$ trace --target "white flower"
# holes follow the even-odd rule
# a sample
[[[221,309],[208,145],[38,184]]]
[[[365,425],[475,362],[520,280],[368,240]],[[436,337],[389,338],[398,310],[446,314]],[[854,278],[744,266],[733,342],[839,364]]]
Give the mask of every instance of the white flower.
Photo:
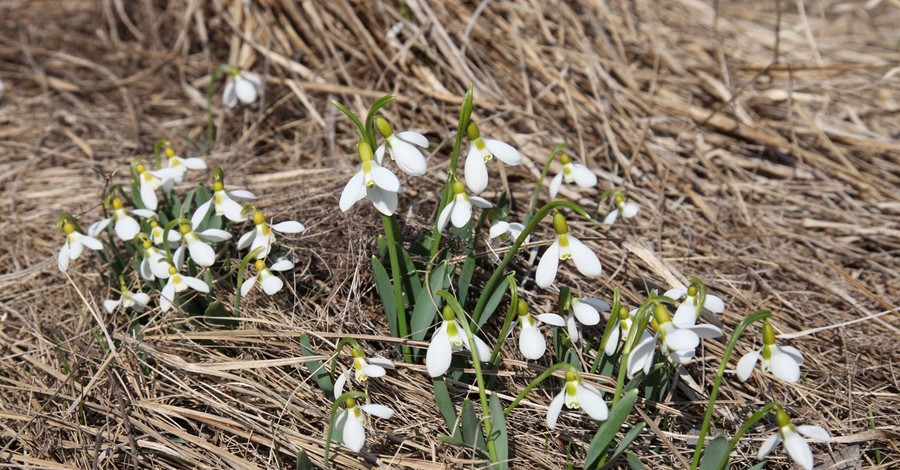
[[[216,242],[221,242],[232,238],[232,234],[226,231],[219,229],[208,229],[201,232],[195,232],[198,225],[182,223],[179,228],[182,240],[182,244],[176,252],[175,257],[183,256],[183,250],[186,245],[192,260],[199,266],[207,267],[212,266],[215,262],[215,251],[205,240]],[[192,216],[192,220],[197,219]]]
[[[576,238],[568,234],[568,229],[566,221],[562,214],[558,213],[553,216],[553,225],[556,232],[556,239],[544,253],[538,265],[535,275],[535,281],[538,286],[545,288],[550,286],[556,278],[559,260],[572,259],[579,271],[587,277],[598,277],[602,271],[601,263],[595,254],[586,246]]]
[[[608,408],[599,390],[589,384],[583,384],[580,374],[572,368],[565,373],[565,385],[562,390],[552,401],[548,408],[547,421],[547,428],[554,429],[560,413],[564,404],[569,409],[581,408],[594,420],[602,421],[608,418]]]
[[[741,381],[745,381],[749,378],[756,363],[761,362],[763,371],[770,372],[778,378],[787,382],[794,383],[800,378],[800,367],[803,363],[802,353],[795,348],[788,346],[779,347],[775,343],[775,332],[770,323],[766,320],[763,325],[763,346],[761,350],[752,351],[741,358],[736,367],[737,376]]]
[[[465,189],[462,183],[457,180],[452,185],[454,195],[441,212],[438,218],[438,230],[443,231],[446,227],[449,220],[456,228],[463,228],[472,220],[472,205],[484,209],[493,207],[493,204],[482,198],[475,196],[470,197],[465,193]]]
[[[386,373],[386,369],[394,369],[393,363],[388,359],[380,357],[374,357],[367,361],[364,351],[357,346],[352,347],[353,367],[356,380],[360,381],[364,381],[371,377],[375,378],[384,376]]]
[[[470,121],[466,132],[469,142],[469,148],[465,164],[465,179],[468,187],[474,194],[479,194],[486,189],[488,182],[488,174],[486,162],[495,156],[503,162],[509,165],[517,165],[521,163],[521,157],[518,151],[510,145],[500,141],[481,137],[478,127],[474,121]]]
[[[638,309],[634,309],[629,312],[624,306],[620,306],[619,311],[611,327],[611,331],[605,343],[601,346],[607,356],[612,356],[618,348],[621,343],[626,340],[634,321],[633,317],[636,313]]]
[[[143,248],[144,254],[140,266],[139,272],[141,277],[145,280],[149,281],[155,278],[166,279],[170,276],[168,269],[169,265],[163,252],[153,246],[151,240],[143,240]],[[175,231],[171,229],[170,233]]]
[[[608,311],[610,308],[609,304],[599,299],[589,298],[578,299],[573,297],[571,303],[566,320],[567,331],[570,339],[574,344],[579,341],[578,323],[587,326],[597,325],[600,321],[600,316],[599,311]]]
[[[122,289],[120,298],[117,300],[103,300],[104,307],[108,313],[112,313],[121,304],[126,309],[130,308],[138,312],[142,312],[146,307],[150,300],[150,296],[142,292],[132,292],[127,289]]]
[[[522,354],[526,359],[536,360],[542,358],[546,350],[546,340],[543,333],[539,330],[539,324],[544,323],[559,327],[565,326],[565,320],[559,315],[550,313],[540,314],[535,317],[529,314],[527,303],[520,299],[518,305],[518,322],[521,326],[519,338],[519,347]],[[510,327],[515,328],[515,324]]]
[[[570,158],[567,154],[563,153],[559,159],[563,166],[563,170],[552,179],[550,185],[550,197],[555,198],[563,181],[569,184],[574,183],[583,188],[589,188],[597,185],[597,177],[592,171],[582,164],[572,163]]]
[[[426,172],[427,168],[426,160],[422,152],[418,147],[427,148],[430,144],[424,135],[410,131],[402,132],[395,134],[391,126],[385,118],[377,117],[375,123],[377,129],[386,141],[376,149],[374,157],[379,166],[383,164],[383,159],[386,148],[399,168],[406,173],[413,176],[421,176]]]
[[[344,213],[359,200],[368,197],[376,209],[383,214],[390,216],[396,211],[398,200],[397,194],[401,189],[399,181],[393,172],[383,167],[373,159],[371,149],[367,142],[361,141],[358,147],[358,152],[362,168],[352,177],[343,190],[340,200],[339,207]]]
[[[116,197],[112,199],[111,206],[113,214],[111,218],[104,219],[92,224],[89,230],[89,234],[99,234],[107,227],[110,222],[115,221],[114,230],[118,238],[124,241],[130,241],[140,232],[141,228],[139,223],[125,211],[123,204],[120,198]]]
[[[794,426],[786,413],[780,407],[776,412],[776,420],[779,427],[777,431],[768,437],[761,446],[756,458],[761,460],[769,454],[777,444],[783,441],[785,449],[790,457],[797,465],[806,470],[812,470],[814,462],[812,453],[808,443],[804,437],[817,442],[828,442],[831,438],[828,432],[821,427],[808,425],[800,426]]]
[[[471,346],[464,331],[455,318],[455,314],[450,306],[445,306],[443,312],[443,318],[441,326],[434,332],[431,342],[427,350],[425,360],[427,371],[431,377],[438,377],[444,374],[449,368],[452,357],[452,352],[464,348],[471,351]],[[490,348],[478,337],[473,335],[478,356],[481,362],[487,362],[491,353]]]
[[[180,274],[176,266],[170,264],[168,267],[169,278],[166,284],[161,291],[160,300],[160,308],[162,312],[167,312],[172,306],[175,300],[175,295],[189,288],[202,293],[209,293],[209,286],[203,281],[195,277],[187,276]],[[176,263],[179,267],[181,263]]]
[[[260,77],[253,73],[240,71],[236,68],[232,68],[231,73],[231,79],[226,83],[223,94],[223,101],[226,106],[233,109],[239,101],[244,104],[251,104],[256,101],[263,85]]]
[[[603,224],[608,225],[612,225],[617,219],[620,214],[625,220],[637,216],[640,211],[640,207],[634,203],[626,201],[623,195],[617,193],[615,197],[616,208],[609,212],[604,219]]]
[[[242,222],[247,220],[247,215],[243,213],[243,206],[229,197],[231,196],[244,199],[254,199],[257,197],[252,193],[245,190],[234,190],[227,192],[224,189],[224,184],[222,180],[217,180],[212,183],[213,192],[213,196],[199,207],[192,216],[191,221],[193,226],[199,226],[208,214],[211,206],[214,208],[216,215],[222,216],[223,215],[229,220],[233,222]]]
[[[342,443],[355,452],[359,452],[365,444],[365,420],[362,413],[385,419],[390,419],[394,413],[392,409],[383,405],[371,404],[357,405],[355,398],[348,398],[344,404],[344,408],[339,413],[335,421],[335,426],[341,430]],[[335,400],[343,394],[343,387],[347,379],[346,371],[336,379],[334,390]]]
[[[135,169],[139,182],[139,190],[141,201],[146,209],[153,211],[157,209],[158,203],[158,199],[156,195],[156,190],[160,188],[163,184],[162,180],[149,170],[142,164],[136,164]]]
[[[207,165],[203,159],[194,157],[190,158],[183,158],[177,155],[172,147],[166,142],[163,149],[168,161],[168,168],[160,169],[153,173],[162,180],[164,185],[168,184],[172,181],[181,182],[188,169],[195,170],[207,169]]]
[[[673,318],[673,322],[678,325],[693,325],[700,316],[701,308],[699,304],[700,285],[692,284],[688,289],[680,288],[674,288],[667,291],[664,296],[669,297],[676,301],[682,297],[684,298],[677,308]],[[725,304],[721,298],[707,293],[702,307],[714,313],[718,314],[723,312],[725,308]]]
[[[253,276],[249,276],[241,285],[241,297],[247,296],[251,289],[258,283],[265,294],[269,295],[273,295],[281,290],[284,284],[280,278],[274,275],[272,271],[285,271],[293,269],[294,265],[290,260],[284,259],[280,259],[267,268],[264,259],[257,259],[254,264],[257,274]]]
[[[287,221],[276,224],[270,226],[265,220],[264,214],[259,211],[255,211],[252,219],[255,225],[254,229],[243,234],[240,238],[237,245],[238,249],[244,249],[249,247],[251,252],[261,247],[261,250],[257,256],[257,259],[265,259],[270,252],[275,240],[274,231],[289,234],[299,233],[305,230],[304,226],[300,223],[296,221]]]
[[[65,241],[59,253],[58,260],[58,267],[63,273],[67,270],[70,260],[77,259],[83,251],[84,246],[95,251],[103,249],[103,244],[98,240],[92,236],[83,234],[77,231],[75,226],[70,220],[65,220],[62,225],[63,231],[66,237]]]
[[[721,330],[713,325],[698,325],[690,324],[678,325],[674,324],[665,305],[657,304],[654,308],[654,318],[656,322],[657,336],[653,337],[643,332],[642,337],[637,346],[633,348],[627,362],[627,369],[629,377],[642,370],[648,374],[653,364],[653,358],[657,341],[660,345],[661,352],[669,356],[672,361],[681,364],[687,363],[694,357],[701,338],[715,338],[722,335]]]
[[[156,213],[147,209],[136,209],[131,212],[145,219],[149,220],[150,230],[150,237],[154,245],[162,245],[165,234],[163,227],[160,228]],[[168,237],[168,241],[170,246],[176,245],[181,239],[181,233],[177,230],[169,230]]]
[[[509,239],[514,242],[521,234],[525,230],[525,226],[523,224],[515,222],[511,223],[502,220],[498,220],[491,225],[489,232],[489,240],[499,239]],[[523,242],[524,243],[528,243],[531,237],[529,234]]]

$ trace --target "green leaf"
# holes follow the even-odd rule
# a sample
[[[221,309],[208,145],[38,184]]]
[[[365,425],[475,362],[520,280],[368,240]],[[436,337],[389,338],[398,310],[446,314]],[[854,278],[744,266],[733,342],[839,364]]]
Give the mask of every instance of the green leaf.
[[[458,298],[462,306],[465,307],[467,299],[469,287],[470,287],[474,273],[475,265],[475,257],[471,252],[466,258],[461,268],[459,277],[457,282],[458,290]]]
[[[419,341],[424,338],[443,302],[441,298],[437,296],[437,292],[445,289],[449,286],[448,265],[446,262],[442,262],[432,270],[428,278],[429,290],[421,290],[419,295],[416,299],[414,308],[411,317],[410,326],[411,336],[413,340]]]
[[[397,244],[401,267],[404,269],[403,277],[407,294],[410,299],[416,299],[421,291],[422,285],[422,281],[419,276],[417,267],[411,258],[407,250],[403,247],[401,243]]]
[[[645,427],[647,423],[641,422],[626,433],[622,440],[616,448],[607,462],[601,469],[610,469],[614,463],[627,449],[633,441]]]
[[[301,449],[297,452],[296,465],[296,470],[313,470],[313,464],[311,460],[305,451]]]
[[[585,463],[586,468],[593,467],[598,460],[605,455],[608,448],[623,424],[629,416],[637,398],[637,391],[633,390],[626,393],[613,409],[610,412],[607,421],[601,425],[591,442],[586,454]]]
[[[484,325],[488,319],[490,319],[502,300],[509,286],[509,282],[505,277],[499,284],[486,303],[482,314],[478,322],[478,328]]]
[[[729,459],[729,453],[730,447],[728,439],[720,435],[711,441],[707,446],[703,454],[699,467],[700,470],[717,470],[725,467]]]
[[[435,401],[444,420],[448,430],[452,430],[454,437],[458,435],[459,431],[456,427],[457,416],[445,382],[442,376],[432,379],[434,389]]]
[[[383,265],[374,255],[372,258],[372,269],[375,280],[376,288],[382,303],[392,336],[399,337],[396,304],[391,279]]]
[[[470,399],[466,398],[463,403],[461,411],[461,420],[462,438],[463,442],[470,447],[477,449],[484,449],[485,445],[483,433],[481,432],[480,423],[475,414],[474,407]]]
[[[330,398],[333,392],[334,386],[328,370],[322,361],[311,361],[306,363],[306,366],[321,390],[327,394]],[[301,354],[305,357],[316,356],[317,354],[313,351],[307,335],[302,332],[300,336],[301,350]]]
[[[629,451],[626,455],[628,465],[631,470],[645,470],[644,465],[640,461],[638,457],[634,453]]]
[[[749,469],[747,470],[761,470],[766,467],[767,461],[765,460],[763,461],[758,463]]]
[[[492,428],[491,432],[497,457],[497,461],[489,468],[499,470],[505,470],[509,468],[509,454],[508,435],[505,420],[504,411],[496,394],[491,394],[489,405],[492,423]]]

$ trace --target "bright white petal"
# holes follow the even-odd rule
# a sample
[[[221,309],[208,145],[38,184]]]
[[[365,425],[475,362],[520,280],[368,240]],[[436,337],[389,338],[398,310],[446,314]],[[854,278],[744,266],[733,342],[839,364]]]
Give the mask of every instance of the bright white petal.
[[[575,298],[572,303],[572,308],[576,317],[581,324],[591,326],[598,324],[600,320],[600,315],[594,307]]]
[[[385,190],[393,192],[398,192],[400,189],[400,183],[397,177],[388,169],[378,166],[373,165],[370,174],[376,185]]]
[[[579,335],[577,323],[574,316],[570,313],[566,320],[567,332],[570,339],[573,343],[577,343],[579,340]]]
[[[98,240],[90,236],[84,235],[86,236],[82,236],[80,240],[83,245],[92,250],[97,251],[103,249],[103,244]]]
[[[393,156],[399,168],[408,174],[414,176],[420,176],[426,173],[427,167],[426,159],[420,150],[416,146],[395,137],[388,139]]]
[[[380,165],[383,165],[383,159],[386,147],[386,144],[383,143],[379,146],[378,146],[374,153],[374,158],[376,162]]]
[[[784,448],[793,461],[802,468],[809,470],[813,469],[813,458],[811,450],[808,444],[802,436],[795,432],[788,432],[783,436],[784,442]]]
[[[488,172],[483,158],[477,150],[474,143],[470,143],[469,151],[466,159],[464,172],[466,185],[472,193],[479,194],[486,189],[488,182]]]
[[[392,215],[396,210],[398,203],[398,196],[396,192],[384,190],[376,186],[376,187],[366,187],[366,193],[375,208],[384,215]]]
[[[779,346],[779,349],[784,353],[792,357],[798,365],[802,365],[804,361],[802,353],[797,349],[791,346]]]
[[[449,368],[452,357],[451,350],[451,344],[447,333],[441,328],[433,337],[431,342],[427,350],[425,361],[427,370],[431,377],[438,377],[443,375]]]
[[[778,350],[773,348],[770,364],[771,372],[780,379],[790,383],[795,383],[800,377],[800,370],[799,366],[792,356],[781,352]]]
[[[677,307],[675,314],[672,318],[672,322],[677,326],[682,327],[689,327],[694,325],[698,317],[698,312],[697,308],[693,303],[694,297],[689,296]]]
[[[246,76],[242,75],[234,79],[234,90],[235,94],[240,101],[245,104],[251,104],[256,101],[258,94],[257,85],[244,77]]]
[[[550,183],[549,190],[550,198],[552,199],[556,197],[563,181],[563,174],[564,173],[560,172],[552,179]]]
[[[113,313],[116,308],[120,303],[122,301],[116,300],[104,300],[103,304],[105,309],[108,313]]]
[[[269,276],[264,278],[260,283],[263,290],[267,295],[273,295],[282,289],[284,283],[279,277],[272,275]]]
[[[194,241],[188,244],[188,249],[190,256],[198,266],[208,267],[213,265],[215,262],[215,251],[208,245],[200,241]]]
[[[228,197],[224,197],[221,204],[217,205],[217,212],[219,211],[227,218],[233,222],[241,222],[247,220],[247,215],[243,214],[243,206],[235,201]]]
[[[769,454],[781,440],[780,432],[775,432],[768,437],[763,443],[760,448],[757,455],[757,459],[761,460]]]
[[[150,183],[143,182],[140,186],[140,191],[141,199],[144,205],[147,209],[155,211],[157,209],[158,203],[157,197],[155,191]]]
[[[229,80],[226,84],[224,88],[223,95],[223,102],[227,107],[232,108],[236,107],[237,101],[237,97],[235,91],[235,85],[234,80]]]
[[[493,204],[489,201],[483,198],[476,196],[471,196],[469,199],[472,205],[479,208],[484,209],[488,209],[493,207]]]
[[[255,238],[256,230],[250,230],[242,235],[239,239],[237,245],[238,249],[244,250],[251,245]]]
[[[476,345],[477,352],[480,362],[485,362],[489,361],[491,353],[491,349],[481,338],[476,335],[473,335],[474,340]]]
[[[397,136],[401,139],[405,141],[416,145],[420,147],[427,148],[429,144],[428,138],[419,133],[411,131],[397,132]]]
[[[604,346],[604,351],[607,356],[612,356],[615,352],[618,346],[619,340],[620,330],[618,321],[616,321],[612,327],[613,328],[607,340],[607,342]]]
[[[808,425],[802,425],[797,427],[798,432],[809,439],[820,442],[827,442],[831,440],[830,434],[823,428],[818,426]]]
[[[142,279],[146,281],[154,280],[153,274],[150,268],[151,264],[150,265],[150,260],[144,257],[141,262],[139,268],[139,273]]]
[[[559,240],[557,238],[544,253],[539,263],[535,273],[535,283],[540,287],[545,288],[550,286],[555,279],[557,272],[559,260]]]
[[[628,358],[627,365],[627,370],[629,377],[633,376],[639,371],[647,368],[647,364],[652,363],[655,349],[655,339],[648,335],[639,342],[638,346],[634,348]]]
[[[389,419],[394,415],[394,410],[386,406],[377,404],[368,404],[362,405],[359,408],[367,414],[378,417],[384,419]]]
[[[509,165],[517,165],[521,163],[522,159],[518,151],[513,147],[506,143],[492,139],[485,138],[483,139],[489,151],[500,160]]]
[[[464,198],[458,196],[450,215],[451,223],[458,228],[462,228],[466,226],[466,224],[470,222],[472,217],[472,204]]]
[[[173,282],[169,280],[164,287],[160,295],[160,308],[163,313],[169,310],[174,302],[175,292],[175,286]]]
[[[335,399],[338,399],[343,393],[343,388],[348,378],[348,373],[344,372],[337,377],[334,384],[333,390]]]
[[[289,260],[285,259],[280,259],[273,264],[269,269],[272,271],[286,271],[291,269],[294,267],[294,263]]]
[[[209,286],[203,281],[195,277],[187,276],[182,276],[185,283],[192,289],[202,293],[209,293]]]
[[[377,365],[371,364],[367,364],[362,368],[361,372],[367,377],[376,378],[384,376],[386,372],[384,368]]]
[[[760,355],[760,351],[753,351],[741,357],[736,367],[736,374],[741,381],[746,381],[750,376],[755,365],[759,359]]]
[[[554,429],[565,400],[565,389],[554,398],[548,408],[547,417],[547,425],[550,430]]]
[[[608,416],[608,408],[602,396],[580,384],[576,389],[576,396],[581,408],[593,418],[593,419],[601,421],[606,420]]]
[[[393,362],[389,359],[381,357],[372,357],[368,359],[371,364],[379,366],[385,369],[389,369],[391,370],[395,369]]]
[[[569,235],[568,238],[573,260],[578,270],[584,275],[590,277],[596,277],[601,275],[602,271],[602,265],[595,253],[575,237]]]
[[[445,229],[451,213],[455,204],[455,200],[451,200],[444,208],[439,215],[438,220],[438,231],[441,232]]]
[[[112,220],[112,218],[107,218],[98,221],[90,225],[87,232],[87,236],[95,237],[99,235],[109,224]],[[151,210],[150,213],[155,215]]]
[[[529,328],[522,328],[520,335],[519,342],[520,351],[525,358],[533,360],[540,359],[544,354],[546,350],[546,341],[543,334],[536,327],[531,327]]]
[[[489,238],[492,239],[496,238],[508,232],[509,230],[509,223],[505,221],[497,221],[490,227],[489,234]]]
[[[228,240],[232,238],[232,234],[224,230],[218,229],[208,229],[203,231],[198,234],[204,238],[214,242],[220,242]]]
[[[355,452],[359,452],[365,444],[365,431],[362,423],[353,416],[348,416],[345,422],[342,434],[344,443],[347,447]]]
[[[565,319],[558,314],[550,313],[545,313],[543,314],[539,314],[535,316],[536,319],[543,323],[558,327],[565,327]]]
[[[255,285],[257,280],[257,276],[253,275],[243,281],[240,290],[242,297],[246,297]]]
[[[58,263],[58,267],[62,273],[67,270],[70,260],[69,255],[69,250],[68,243],[64,243],[59,253],[58,260],[57,258]]]
[[[699,324],[701,325],[696,325],[689,328],[692,331],[701,339],[709,339],[716,338],[722,336],[722,331],[717,327],[713,325],[707,324]]]
[[[241,75],[242,78],[248,81],[257,87],[261,87],[263,82],[260,76],[254,73],[250,72],[242,72]]]
[[[296,221],[285,221],[280,223],[272,225],[271,229],[282,233],[291,234],[303,232],[305,230],[304,226],[300,223]]]
[[[589,169],[585,166],[580,164],[573,164],[574,171],[573,171],[576,184],[582,188],[589,188],[595,186],[597,183],[597,176]]]
[[[199,170],[208,168],[205,161],[199,158],[187,158],[182,160],[182,163],[188,168],[194,170]]]
[[[619,213],[618,209],[615,209],[608,213],[604,219],[603,224],[607,225],[611,225],[614,224],[618,217],[618,213]]]
[[[623,212],[623,218],[627,218],[626,219],[634,217],[639,214],[640,208],[636,203],[626,202],[624,205],[622,212]]]
[[[695,350],[698,345],[699,347],[700,339],[697,334],[690,330],[686,329],[674,329],[676,330],[671,330],[666,334],[665,343],[667,348],[672,351],[676,351]]]
[[[720,298],[713,295],[707,294],[705,298],[704,307],[708,310],[714,313],[721,313],[725,310],[725,306],[724,301]]]
[[[141,292],[136,292],[138,293],[133,294],[132,299],[138,305],[144,307],[149,303],[150,299],[149,295]]]
[[[234,190],[230,190],[229,193],[230,196],[233,197],[245,199],[256,199],[256,196],[252,192],[245,190],[239,189]]]
[[[213,202],[213,198],[211,198],[199,206],[191,217],[191,223],[192,227],[198,227],[203,221],[209,212],[210,209]]]
[[[147,209],[143,209],[137,208],[139,209],[135,209],[131,210],[131,213],[145,219],[156,217],[156,213],[153,211]]]
[[[350,180],[344,188],[340,198],[339,208],[344,212],[345,212],[357,202],[366,196],[366,187],[364,183],[365,177],[363,170],[359,170]]]
[[[677,300],[687,294],[687,289],[678,287],[667,290],[663,295],[672,299]]]

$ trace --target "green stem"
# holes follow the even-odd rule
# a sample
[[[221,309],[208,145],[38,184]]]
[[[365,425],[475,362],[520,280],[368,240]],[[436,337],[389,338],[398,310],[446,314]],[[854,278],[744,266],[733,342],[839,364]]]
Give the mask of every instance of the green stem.
[[[336,412],[338,407],[348,399],[352,398],[355,399],[367,398],[367,396],[364,392],[349,391],[339,396],[332,404],[330,414],[330,418],[326,434],[324,454],[323,458],[325,467],[330,469],[329,460],[330,448],[332,439],[333,429],[336,419]]]
[[[632,326],[629,330],[629,335],[624,343],[618,371],[616,386],[616,390],[610,407],[614,408],[622,396],[626,377],[628,360],[633,349],[639,342],[643,332],[649,322],[650,315],[652,314],[652,307],[655,303],[652,299],[645,302],[640,306],[635,314]]]
[[[515,241],[499,264],[486,285],[479,298],[473,313],[472,325],[477,325],[488,300],[496,287],[504,271],[526,239],[547,214],[559,207],[566,207],[585,217],[590,218],[588,214],[578,205],[569,201],[557,200],[549,203],[543,206],[528,223],[523,231]]]
[[[220,64],[213,69],[210,80],[208,84],[207,91],[207,141],[208,151],[212,150],[215,138],[215,131],[212,114],[212,100],[213,88],[217,78],[223,69],[227,67],[230,68],[231,66],[227,64]]]
[[[395,304],[399,337],[403,338],[407,338],[409,334],[406,315],[403,298],[403,274],[401,272],[397,247],[397,240],[394,228],[394,215],[388,216],[383,214],[381,215],[387,240],[387,244],[391,267],[393,293],[395,298]],[[405,361],[410,363],[412,359],[408,345],[402,344],[401,349]]]
[[[605,355],[605,346],[611,335],[614,327],[616,326],[616,320],[618,317],[618,312],[621,307],[621,296],[620,289],[616,287],[613,293],[613,303],[610,310],[610,316],[608,320],[602,337],[597,349],[593,363],[590,369],[590,373],[595,373],[602,359]]]
[[[740,439],[748,430],[760,420],[774,409],[781,409],[780,405],[776,403],[768,403],[761,408],[750,417],[742,426],[729,443],[729,449],[726,455],[731,455]],[[726,465],[724,465],[728,460],[726,458],[718,468],[721,470]]]
[[[708,433],[714,409],[714,405],[718,394],[728,361],[742,332],[752,323],[758,321],[768,318],[772,315],[770,311],[766,310],[757,310],[742,321],[734,330],[727,346],[724,352],[720,367],[717,372],[714,384],[710,396],[706,412],[695,449],[691,466],[691,470],[695,470],[699,464],[702,450],[705,439]]]
[[[258,255],[263,249],[263,247],[257,247],[245,256],[240,263],[236,282],[237,290],[233,306],[233,316],[239,316],[239,308],[242,297],[241,292],[241,288],[243,284],[245,272],[247,267],[250,262],[255,260]]]
[[[518,299],[517,286],[514,272],[507,276],[509,284],[511,300],[509,309],[500,332],[499,337],[493,349],[490,360],[489,365],[491,369],[496,368],[496,363],[499,358],[500,351],[508,335],[512,321],[514,320],[518,313]]]
[[[525,223],[528,223],[537,205],[541,189],[543,188],[543,183],[551,165],[561,151],[566,148],[571,147],[569,143],[561,143],[554,147],[546,161],[532,196],[528,210],[524,219]]]
[[[504,416],[508,416],[521,400],[533,389],[544,380],[549,377],[554,373],[560,370],[572,367],[572,365],[567,363],[556,363],[548,368],[537,377],[521,392],[517,396],[504,410]]]

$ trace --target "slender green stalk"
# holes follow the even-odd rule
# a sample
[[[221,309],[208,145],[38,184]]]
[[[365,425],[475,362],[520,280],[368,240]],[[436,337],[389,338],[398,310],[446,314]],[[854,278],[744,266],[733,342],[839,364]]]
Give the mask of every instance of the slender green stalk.
[[[330,468],[329,461],[330,448],[332,439],[333,429],[336,419],[336,412],[338,407],[348,399],[356,399],[367,398],[367,396],[364,392],[349,391],[339,396],[333,403],[330,412],[330,418],[326,434],[325,445],[323,460],[326,468]]]
[[[240,302],[242,298],[241,292],[241,288],[243,284],[245,272],[248,264],[255,259],[263,249],[262,245],[253,250],[244,257],[240,263],[239,266],[236,284],[237,290],[233,306],[233,316],[239,316],[239,312]]]
[[[628,361],[633,348],[637,345],[640,340],[642,332],[646,329],[652,309],[654,304],[653,300],[648,300],[641,305],[636,313],[631,327],[629,330],[629,335],[623,345],[617,378],[616,388],[610,408],[615,407],[622,395],[624,387]]]
[[[594,360],[590,369],[590,373],[595,373],[601,361],[605,354],[605,345],[609,340],[618,317],[618,313],[621,307],[621,294],[620,289],[616,286],[613,293],[613,303],[610,310],[610,316],[605,327],[603,335],[597,349]]]
[[[409,333],[408,328],[405,308],[403,298],[403,273],[401,272],[397,247],[397,240],[394,228],[394,215],[388,216],[381,214],[386,237],[391,267],[392,284],[395,301],[398,331],[400,338],[408,338]],[[408,345],[402,344],[401,349],[405,362],[411,362],[412,359]]]
[[[590,218],[588,214],[578,205],[569,201],[557,200],[549,203],[543,206],[528,223],[523,231],[515,241],[499,264],[487,283],[479,298],[473,313],[473,328],[477,325],[488,300],[493,292],[504,273],[504,271],[528,236],[532,233],[538,224],[553,210],[559,207],[566,207],[585,217]]]
[[[509,283],[511,300],[509,309],[500,332],[499,338],[492,351],[489,365],[491,369],[496,368],[496,363],[499,358],[500,351],[508,335],[512,321],[514,320],[518,313],[518,299],[517,286],[515,278],[515,273],[512,273],[506,277]]]
[[[569,143],[562,143],[557,145],[553,148],[546,161],[533,193],[529,206],[524,219],[525,223],[528,223],[537,205],[541,189],[543,188],[543,183],[549,171],[549,169],[552,163],[563,149],[571,147]]]
[[[770,311],[766,310],[757,310],[746,318],[735,328],[724,352],[720,367],[717,372],[715,380],[710,396],[706,412],[695,449],[691,466],[691,470],[695,470],[699,464],[702,450],[704,442],[709,430],[715,403],[729,359],[740,336],[747,327],[754,322],[766,319],[772,315]]]
[[[504,416],[508,416],[512,411],[528,393],[544,380],[549,377],[557,371],[570,368],[573,365],[566,363],[556,363],[548,368],[537,377],[521,392],[515,398],[504,410]]]
[[[220,64],[213,69],[210,80],[208,84],[207,91],[207,148],[210,152],[214,145],[215,135],[215,131],[212,114],[212,100],[213,88],[217,78],[223,69],[227,68],[231,68],[231,66],[227,64]],[[157,162],[158,160],[158,153],[157,155]]]

